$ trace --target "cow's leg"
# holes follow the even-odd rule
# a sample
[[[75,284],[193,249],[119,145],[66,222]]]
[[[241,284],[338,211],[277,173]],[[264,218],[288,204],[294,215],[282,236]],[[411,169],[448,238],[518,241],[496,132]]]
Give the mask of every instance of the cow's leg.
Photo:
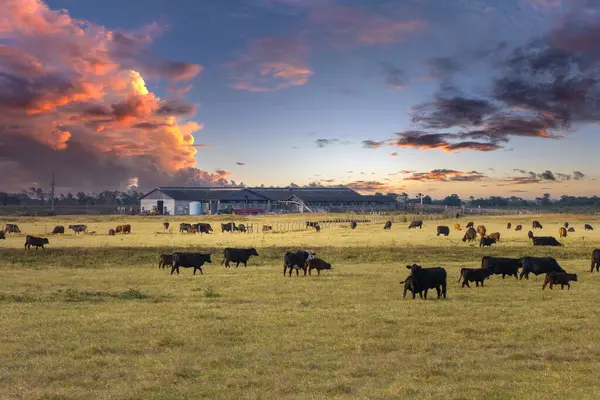
[[[569,291],[570,289],[570,284],[568,281],[567,284],[566,284],[568,288]]]
[[[317,269],[318,275],[319,277],[320,275],[320,269]]]
[[[244,263],[244,267],[247,267],[247,261],[242,262]]]
[[[546,290],[545,289],[549,282],[547,281],[545,281],[542,287],[542,290]]]
[[[239,260],[236,264],[236,267],[237,269],[240,263]]]
[[[197,268],[195,267],[194,266],[193,275],[197,274],[196,273]]]
[[[441,296],[441,290],[439,286],[436,286],[437,298],[439,299]]]
[[[479,287],[479,281],[476,280],[475,283],[476,283],[476,287]]]
[[[199,267],[199,270],[202,275],[203,275],[203,271],[202,267]]]
[[[285,278],[287,268],[286,264],[285,266],[284,264],[283,275]]]
[[[463,283],[463,287],[466,286],[469,288],[470,288],[469,282],[466,280],[464,280]]]
[[[172,268],[170,275],[174,275],[173,274],[176,269],[175,265],[174,267],[173,265]]]
[[[299,268],[296,268],[296,272],[298,278],[299,276]]]
[[[308,269],[309,276],[310,276],[312,271],[312,267]]]
[[[561,290],[564,290],[564,284],[561,284]]]
[[[481,281],[481,285],[483,288],[484,284],[484,280]]]
[[[425,289],[424,292],[424,299],[427,300],[428,289]]]

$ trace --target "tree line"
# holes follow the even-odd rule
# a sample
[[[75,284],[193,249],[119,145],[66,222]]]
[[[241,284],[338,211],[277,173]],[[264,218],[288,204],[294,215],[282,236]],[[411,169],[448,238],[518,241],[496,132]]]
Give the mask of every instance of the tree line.
[[[111,191],[107,190],[99,192],[95,192],[87,193],[82,191],[75,193],[70,193],[55,195],[54,205],[71,205],[90,206],[97,205],[120,206],[131,206],[139,204],[139,198],[144,194],[133,189],[126,191]],[[19,193],[12,193],[0,192],[0,205],[8,206],[9,205],[49,205],[52,203],[50,194],[39,188],[32,187]]]

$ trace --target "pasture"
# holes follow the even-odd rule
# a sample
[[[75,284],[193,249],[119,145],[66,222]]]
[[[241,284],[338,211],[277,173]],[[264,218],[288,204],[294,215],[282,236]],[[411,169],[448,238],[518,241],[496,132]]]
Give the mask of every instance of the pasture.
[[[340,217],[304,215],[257,217],[91,217],[15,218],[1,223],[17,223],[23,233],[9,235],[0,244],[0,399],[511,399],[598,398],[600,391],[597,369],[600,359],[600,313],[595,300],[600,297],[600,273],[589,273],[592,249],[600,247],[600,218],[572,215],[504,216],[471,216],[455,220],[425,220],[423,229],[407,230],[408,223],[395,222],[390,231],[384,231],[382,222],[359,224],[354,231],[347,225],[326,226],[318,233],[313,229],[249,234],[220,232],[220,222],[232,220],[243,223],[272,224]],[[540,290],[545,276],[520,281],[494,276],[481,288],[461,289],[457,282],[461,266],[478,268],[483,255],[514,257],[531,256],[554,256],[563,268],[580,276],[570,290]],[[414,262],[424,267],[443,266],[448,270],[448,300],[438,300],[432,290],[427,301],[403,299],[400,282],[410,274],[405,266]],[[284,252],[308,248],[333,265],[333,270],[307,276],[282,277]],[[169,275],[170,269],[157,269],[159,253],[177,251],[212,252],[212,263],[204,266],[204,275],[192,276],[191,269],[181,269],[181,275]],[[536,235],[557,237],[564,220],[577,229],[561,240],[564,248],[533,247],[526,234],[535,218],[545,226]],[[461,241],[467,221],[486,225],[488,233],[501,232],[501,243],[484,248]],[[256,247],[260,257],[251,257],[247,267],[225,269],[221,264],[223,247]],[[210,222],[216,232],[208,235],[178,233],[179,222]],[[50,235],[54,226],[84,223],[97,234]],[[26,233],[50,238],[47,250],[23,250]],[[120,224],[132,224],[132,234],[107,236],[108,230]],[[445,224],[451,228],[449,237],[436,237],[436,226]],[[595,231],[584,232],[583,223],[594,225]],[[164,232],[162,222],[171,222],[170,232]],[[464,226],[461,233],[452,229],[457,222]],[[516,224],[523,224],[523,232],[513,231]],[[505,230],[508,220],[514,225],[511,231]]]

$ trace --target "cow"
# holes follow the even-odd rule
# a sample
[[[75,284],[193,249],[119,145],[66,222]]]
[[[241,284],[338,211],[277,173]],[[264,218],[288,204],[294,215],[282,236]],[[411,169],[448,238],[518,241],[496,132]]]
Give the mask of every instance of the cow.
[[[464,242],[470,242],[476,240],[477,234],[477,232],[471,226],[465,233],[462,240]]]
[[[593,272],[595,266],[597,272],[600,271],[600,249],[594,249],[592,253],[591,272]]]
[[[564,246],[553,237],[549,236],[550,237],[532,237],[531,239],[534,247],[535,246]]]
[[[221,223],[221,225],[222,233],[227,231],[228,232],[232,232],[236,230],[236,226],[234,222],[231,222],[227,223]]]
[[[198,223],[194,226],[196,227],[196,231],[201,234],[203,233],[207,233],[208,234],[211,232],[213,232],[213,230],[212,226],[208,223]]]
[[[491,245],[496,243],[496,239],[491,238],[487,237],[483,237],[480,239],[480,243],[479,245],[480,247],[484,247],[486,246],[490,247]]]
[[[490,270],[491,274],[498,275],[502,275],[502,280],[507,276],[513,276],[518,280],[518,269],[522,266],[519,259],[501,257],[483,256],[481,263],[481,268],[486,268]]]
[[[308,251],[298,251],[294,252],[286,252],[284,256],[284,263],[283,276],[285,277],[287,268],[289,268],[289,276],[291,277],[293,269],[297,269],[296,270],[297,277],[299,274],[299,269],[302,269],[304,271],[304,275],[306,275],[307,267],[307,262],[312,259],[315,258],[316,254],[312,252]]]
[[[593,229],[591,225],[587,224],[584,225],[584,230],[586,231],[590,230],[588,231],[593,231]]]
[[[0,231],[0,240],[5,240],[6,238],[5,233],[4,231]]]
[[[262,230],[264,232],[272,231],[272,226],[268,225],[263,225]]]
[[[244,224],[240,224],[234,228],[234,230],[244,233],[248,232],[247,231],[246,226]]]
[[[494,239],[497,241],[495,242],[500,242],[501,234],[499,232],[495,232],[488,235],[489,238]]]
[[[447,274],[445,269],[441,267],[423,268],[415,263],[412,266],[408,265],[405,267],[411,271],[411,275],[413,287],[417,292],[423,291],[425,301],[427,297],[428,290],[435,288],[438,295],[438,299],[443,296],[446,300],[447,286]]]
[[[180,233],[186,232],[187,233],[191,227],[192,225],[188,223],[180,223],[179,230]]]
[[[320,225],[317,224],[315,227],[316,232],[320,232],[321,228]]]
[[[461,225],[457,223],[457,224],[454,225],[454,229],[457,231],[461,231],[462,230]]]
[[[564,228],[569,228],[569,222],[566,222],[563,224]]]
[[[574,227],[570,227],[569,229],[568,227],[568,232],[572,233],[575,232],[575,228]]]
[[[357,222],[355,221],[351,221],[351,225],[350,226],[352,230],[356,229],[357,225]]]
[[[318,222],[314,222],[306,221],[305,225],[305,229],[306,229],[310,227],[314,228],[315,227],[320,224]]]
[[[224,248],[224,258],[221,264],[222,266],[224,263],[226,268],[230,268],[230,262],[236,262],[236,269],[242,262],[246,268],[250,256],[259,256],[255,248],[242,249],[232,248]]]
[[[559,236],[560,238],[567,237],[567,229],[565,227],[561,227],[560,229],[559,227]]]
[[[174,257],[173,254],[164,254],[164,253],[159,255],[159,262],[158,267],[159,269],[162,268],[164,269],[167,265],[173,265],[173,261]]]
[[[333,269],[331,265],[323,260],[319,258],[313,258],[309,260],[308,261],[308,272],[310,276],[313,269],[316,269],[319,276],[320,276],[320,271],[323,270],[329,270]]]
[[[518,225],[515,227],[515,231],[522,231],[522,225]]]
[[[492,273],[491,269],[486,268],[474,269],[470,268],[466,268],[462,267],[461,270],[458,282],[460,283],[461,279],[463,280],[462,286],[460,286],[464,288],[466,286],[470,288],[469,282],[475,282],[477,288],[480,282],[482,287],[484,286],[484,280],[488,278]]]
[[[512,225],[509,221],[506,226],[506,229],[509,230],[512,228]]]
[[[519,278],[521,281],[524,276],[528,280],[530,272],[536,275],[545,274],[553,272],[565,272],[559,265],[555,259],[551,257],[525,257],[520,259],[520,264],[522,268]]]
[[[115,234],[115,230],[113,229],[109,229],[108,235],[110,236],[114,236]]]
[[[544,283],[542,287],[543,291],[549,283],[549,287],[552,291],[553,285],[561,284],[561,290],[565,290],[564,289],[565,284],[570,291],[570,281],[578,282],[577,274],[563,273],[559,273],[554,272],[546,274]]]
[[[169,222],[164,222],[163,225],[164,231],[166,232],[168,231],[170,226]]]
[[[392,226],[392,221],[387,221],[384,226],[384,230],[390,230]]]
[[[40,246],[43,250],[45,250],[44,245],[49,244],[49,240],[46,238],[42,238],[29,235],[27,235],[24,247],[25,247],[25,250],[29,250],[31,246],[32,246],[36,247],[36,252]]]
[[[81,233],[85,233],[87,230],[87,226],[82,224],[78,224],[74,225],[70,225],[69,224],[68,229],[73,230],[74,233],[76,234]]]
[[[416,220],[411,222],[408,228],[411,229],[415,229],[417,228],[422,229],[423,223],[421,220]]]
[[[415,289],[413,285],[413,281],[411,276],[410,275],[404,280],[406,281],[402,281],[399,283],[404,285],[403,298],[403,300],[406,296],[407,291],[411,291],[414,300],[416,297],[417,291]],[[423,298],[422,291],[417,292],[422,299]]]
[[[543,229],[543,227],[539,221],[535,220],[532,223],[532,229]]]
[[[119,225],[115,228],[115,232],[118,233],[123,233],[124,229],[124,225]]]
[[[4,228],[4,232],[7,233],[21,233],[21,232],[19,228],[16,224],[6,224]]]
[[[194,276],[198,269],[202,275],[203,273],[202,266],[206,263],[212,263],[210,256],[210,254],[190,253],[177,252],[173,254],[173,263],[172,265],[171,276],[176,270],[179,275],[179,267],[188,268],[194,268]]]
[[[64,226],[55,226],[52,232],[52,234],[64,234],[65,230]]]
[[[483,225],[478,225],[477,228],[477,232],[482,238],[485,237],[487,231],[485,226]]]
[[[448,236],[450,232],[450,231],[449,227],[445,226],[438,226],[437,229],[437,236],[439,236],[441,234],[445,236]]]
[[[473,228],[474,226],[474,222],[471,221],[470,223],[469,221],[465,228],[467,229],[469,228]]]
[[[124,225],[123,226],[123,234],[130,234],[131,232],[131,226],[130,224],[126,224]]]
[[[533,239],[534,237],[534,235],[532,231],[528,231],[528,237],[529,239]]]
[[[187,229],[187,233],[194,234],[198,233],[198,231],[196,225],[192,225]]]

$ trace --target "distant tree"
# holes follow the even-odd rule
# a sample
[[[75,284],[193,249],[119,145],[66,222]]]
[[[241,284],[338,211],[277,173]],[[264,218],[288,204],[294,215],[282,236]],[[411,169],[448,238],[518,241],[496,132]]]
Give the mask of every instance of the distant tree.
[[[427,195],[423,197],[423,204],[425,205],[429,205],[433,204],[432,198],[428,195]]]
[[[448,196],[442,200],[441,204],[443,205],[460,207],[462,205],[462,201],[458,195],[456,194],[450,194],[452,195]]]

